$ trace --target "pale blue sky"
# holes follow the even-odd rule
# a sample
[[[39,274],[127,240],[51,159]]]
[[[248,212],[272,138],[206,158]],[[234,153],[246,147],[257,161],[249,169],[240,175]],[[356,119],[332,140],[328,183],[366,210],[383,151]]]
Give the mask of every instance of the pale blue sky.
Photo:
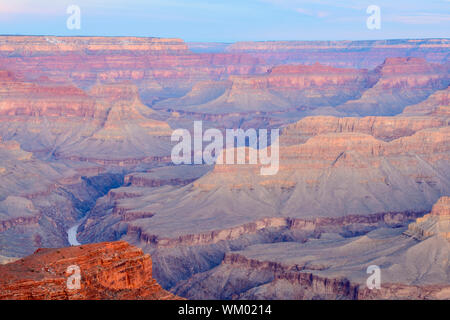
[[[374,39],[450,37],[450,0],[361,0],[214,0],[76,0],[0,0],[0,34],[96,35],[119,36],[128,35],[139,36],[180,37],[187,41],[219,41],[230,42],[242,40],[305,40]],[[66,26],[67,17],[66,8],[73,3],[81,8],[81,30],[69,30]],[[366,26],[367,15],[366,10],[369,5],[378,5],[381,9],[381,30],[369,30]]]

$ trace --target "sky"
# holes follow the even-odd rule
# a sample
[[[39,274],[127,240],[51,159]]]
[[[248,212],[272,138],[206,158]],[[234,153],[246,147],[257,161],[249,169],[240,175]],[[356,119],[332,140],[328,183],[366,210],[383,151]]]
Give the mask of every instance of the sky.
[[[277,40],[347,40],[421,38],[450,38],[450,0],[314,0],[142,0],[0,0],[0,34],[45,35],[77,35],[173,37],[191,41],[223,42]],[[72,16],[66,9],[75,4],[80,10],[80,28],[67,28],[67,20]],[[368,29],[367,20],[374,12],[367,13],[367,8],[374,5],[380,9],[379,29]]]

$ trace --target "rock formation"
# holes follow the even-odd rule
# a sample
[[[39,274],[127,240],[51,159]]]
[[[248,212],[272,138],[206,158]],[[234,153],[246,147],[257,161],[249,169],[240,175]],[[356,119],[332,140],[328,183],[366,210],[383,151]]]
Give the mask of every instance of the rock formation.
[[[445,64],[441,65],[431,64],[424,59],[418,58],[387,58],[384,62],[373,71],[379,76],[379,80],[370,88],[362,93],[361,97],[357,99],[348,101],[336,107],[338,111],[353,115],[365,116],[366,115],[395,115],[401,113],[407,105],[419,103],[437,90],[441,90],[447,88],[449,84],[449,65]]]
[[[39,249],[32,255],[5,265],[0,265],[0,272],[2,276],[0,282],[0,300],[10,299],[17,300],[98,300],[102,299],[115,300],[135,299],[156,300],[178,299],[177,297],[162,289],[152,277],[152,262],[150,256],[143,254],[142,250],[131,246],[125,242],[111,242],[56,249]],[[70,281],[70,276],[74,275],[74,269],[67,269],[71,266],[77,266],[80,271],[80,287],[70,286],[75,284]]]
[[[439,236],[444,238],[450,241],[450,197],[441,197],[433,207],[432,212],[418,219],[413,223],[408,226],[408,230],[404,233],[418,239],[421,240],[434,236]]]
[[[388,58],[374,70],[343,68],[337,68],[316,63],[312,65],[284,65],[271,68],[265,74],[251,75],[231,75],[226,82],[220,82],[217,86],[210,82],[198,84],[184,96],[159,102],[153,106],[158,109],[175,110],[184,114],[203,114],[203,120],[210,115],[240,113],[243,117],[248,113],[273,115],[282,111],[289,112],[299,118],[308,115],[324,114],[329,115],[355,115],[359,116],[380,115],[395,115],[401,113],[406,106],[420,102],[436,91],[446,88],[450,82],[448,65],[429,64],[425,59],[413,58]]]
[[[25,149],[41,154],[53,156],[58,159],[80,160],[104,164],[114,164],[135,163],[169,155],[169,137],[172,131],[167,123],[158,119],[157,112],[142,104],[136,87],[130,83],[99,84],[94,86],[87,92],[72,85],[36,82],[32,82],[14,78],[13,74],[4,72],[0,109],[0,133],[7,139],[12,136],[21,143]]]

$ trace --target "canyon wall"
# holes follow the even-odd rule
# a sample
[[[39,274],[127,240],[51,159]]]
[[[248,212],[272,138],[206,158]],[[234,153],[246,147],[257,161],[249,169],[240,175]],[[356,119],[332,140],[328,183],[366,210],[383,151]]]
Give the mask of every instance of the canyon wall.
[[[448,39],[415,39],[407,40],[399,39],[397,40],[374,40],[352,41],[283,41],[237,42],[226,47],[225,51],[234,53],[245,52],[251,52],[254,56],[263,58],[269,62],[275,64],[294,62],[308,64],[312,64],[318,62],[334,66],[344,67],[372,68],[383,62],[386,57],[418,57],[425,58],[431,62],[442,63],[447,61],[446,55],[450,44]]]

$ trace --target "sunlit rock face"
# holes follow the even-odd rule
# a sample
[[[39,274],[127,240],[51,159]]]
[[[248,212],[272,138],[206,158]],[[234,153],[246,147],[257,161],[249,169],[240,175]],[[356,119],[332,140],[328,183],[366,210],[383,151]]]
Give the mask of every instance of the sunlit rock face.
[[[92,300],[106,299],[111,300],[126,300],[131,299],[158,300],[177,299],[177,297],[162,289],[152,277],[152,261],[149,255],[143,254],[142,250],[131,246],[125,242],[116,242],[112,243],[103,243],[56,249],[38,249],[34,254],[11,263],[0,266],[2,277],[0,281],[0,300]],[[76,266],[80,273],[79,288],[67,286],[69,277],[73,275],[74,269],[67,271],[70,266]]]
[[[413,223],[409,225],[406,234],[418,239],[421,240],[434,236],[442,237],[450,241],[450,197],[441,197],[436,203],[433,207],[432,212],[418,219]]]

